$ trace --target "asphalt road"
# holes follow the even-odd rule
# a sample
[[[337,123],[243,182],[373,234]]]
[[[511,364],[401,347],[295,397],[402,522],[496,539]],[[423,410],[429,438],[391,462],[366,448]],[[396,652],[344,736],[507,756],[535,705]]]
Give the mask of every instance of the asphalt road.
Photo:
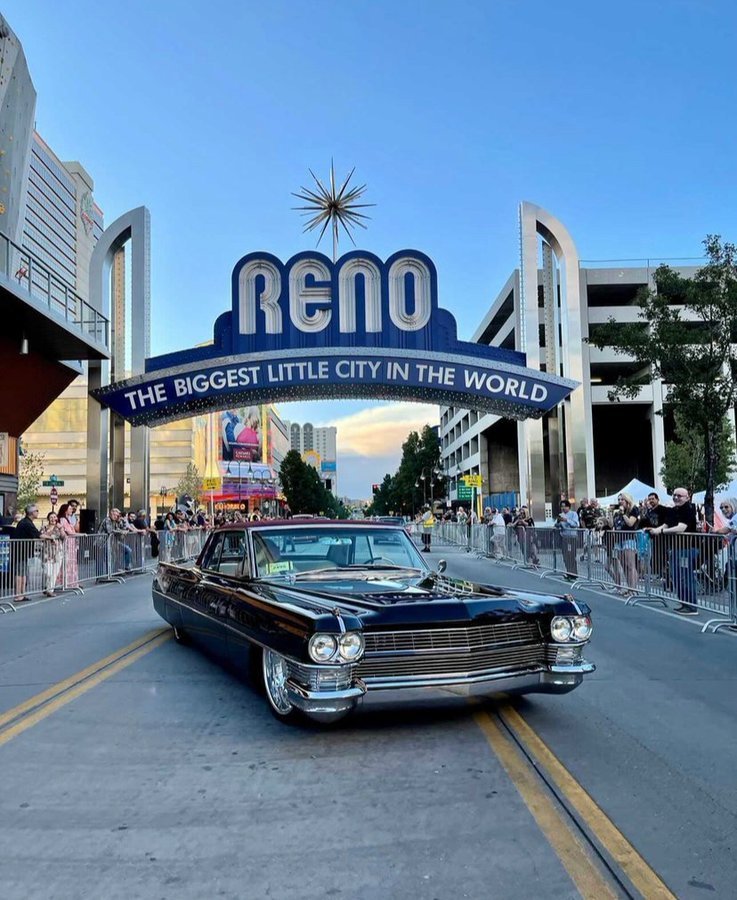
[[[737,820],[737,639],[730,635],[701,635],[693,621],[626,606],[614,598],[576,592],[592,606],[597,630],[588,655],[599,668],[580,689],[565,697],[534,695],[508,706],[502,701],[475,710],[463,704],[445,708],[364,713],[333,729],[284,727],[252,688],[200,653],[155,635],[164,625],[150,607],[150,577],[140,576],[123,585],[97,586],[82,597],[33,604],[0,618],[0,898],[20,898],[390,898],[550,898],[626,896],[586,843],[589,837],[618,876],[617,860],[632,861],[632,854],[673,893],[642,889],[643,896],[737,897],[734,845]],[[512,586],[561,591],[559,584],[445,549],[450,574]],[[524,757],[550,748],[562,770],[552,793]]]

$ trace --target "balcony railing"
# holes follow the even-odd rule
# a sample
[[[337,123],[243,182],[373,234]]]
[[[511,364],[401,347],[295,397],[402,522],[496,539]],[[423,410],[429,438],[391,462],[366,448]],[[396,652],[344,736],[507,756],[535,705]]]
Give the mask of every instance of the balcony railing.
[[[37,300],[41,301],[51,312],[65,321],[70,326],[99,344],[109,347],[109,320],[78,295],[72,286],[67,283],[36,255],[19,246],[0,231],[0,272],[10,284],[16,284]]]

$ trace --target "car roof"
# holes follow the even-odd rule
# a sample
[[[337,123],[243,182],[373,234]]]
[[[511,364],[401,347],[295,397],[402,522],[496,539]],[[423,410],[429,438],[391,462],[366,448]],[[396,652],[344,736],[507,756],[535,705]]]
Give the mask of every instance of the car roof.
[[[332,520],[315,518],[313,519],[286,519],[232,522],[219,526],[214,530],[224,530],[278,527],[290,526],[304,528],[324,527],[328,526],[351,527],[377,527],[390,529],[396,525],[369,520]]]

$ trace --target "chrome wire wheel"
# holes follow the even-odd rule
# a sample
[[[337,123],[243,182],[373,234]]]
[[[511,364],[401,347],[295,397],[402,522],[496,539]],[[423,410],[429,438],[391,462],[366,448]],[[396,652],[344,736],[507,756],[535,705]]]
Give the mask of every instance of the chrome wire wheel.
[[[263,674],[267,697],[273,710],[280,716],[287,716],[295,710],[289,699],[286,684],[288,676],[288,666],[286,660],[278,654],[268,649],[263,649]]]

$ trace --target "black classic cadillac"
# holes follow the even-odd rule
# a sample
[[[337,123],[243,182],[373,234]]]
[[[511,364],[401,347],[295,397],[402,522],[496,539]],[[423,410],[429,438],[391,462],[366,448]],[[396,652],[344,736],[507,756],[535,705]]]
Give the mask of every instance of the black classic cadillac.
[[[592,629],[588,607],[568,597],[510,590],[446,578],[444,562],[432,572],[403,527],[366,521],[287,520],[226,526],[212,533],[193,568],[161,563],[153,582],[153,600],[156,611],[173,626],[177,640],[194,642],[241,668],[245,664],[263,687],[274,715],[284,720],[304,715],[323,722],[336,721],[364,702],[423,698],[427,696],[485,696],[497,693],[569,692],[595,667],[582,656]]]

